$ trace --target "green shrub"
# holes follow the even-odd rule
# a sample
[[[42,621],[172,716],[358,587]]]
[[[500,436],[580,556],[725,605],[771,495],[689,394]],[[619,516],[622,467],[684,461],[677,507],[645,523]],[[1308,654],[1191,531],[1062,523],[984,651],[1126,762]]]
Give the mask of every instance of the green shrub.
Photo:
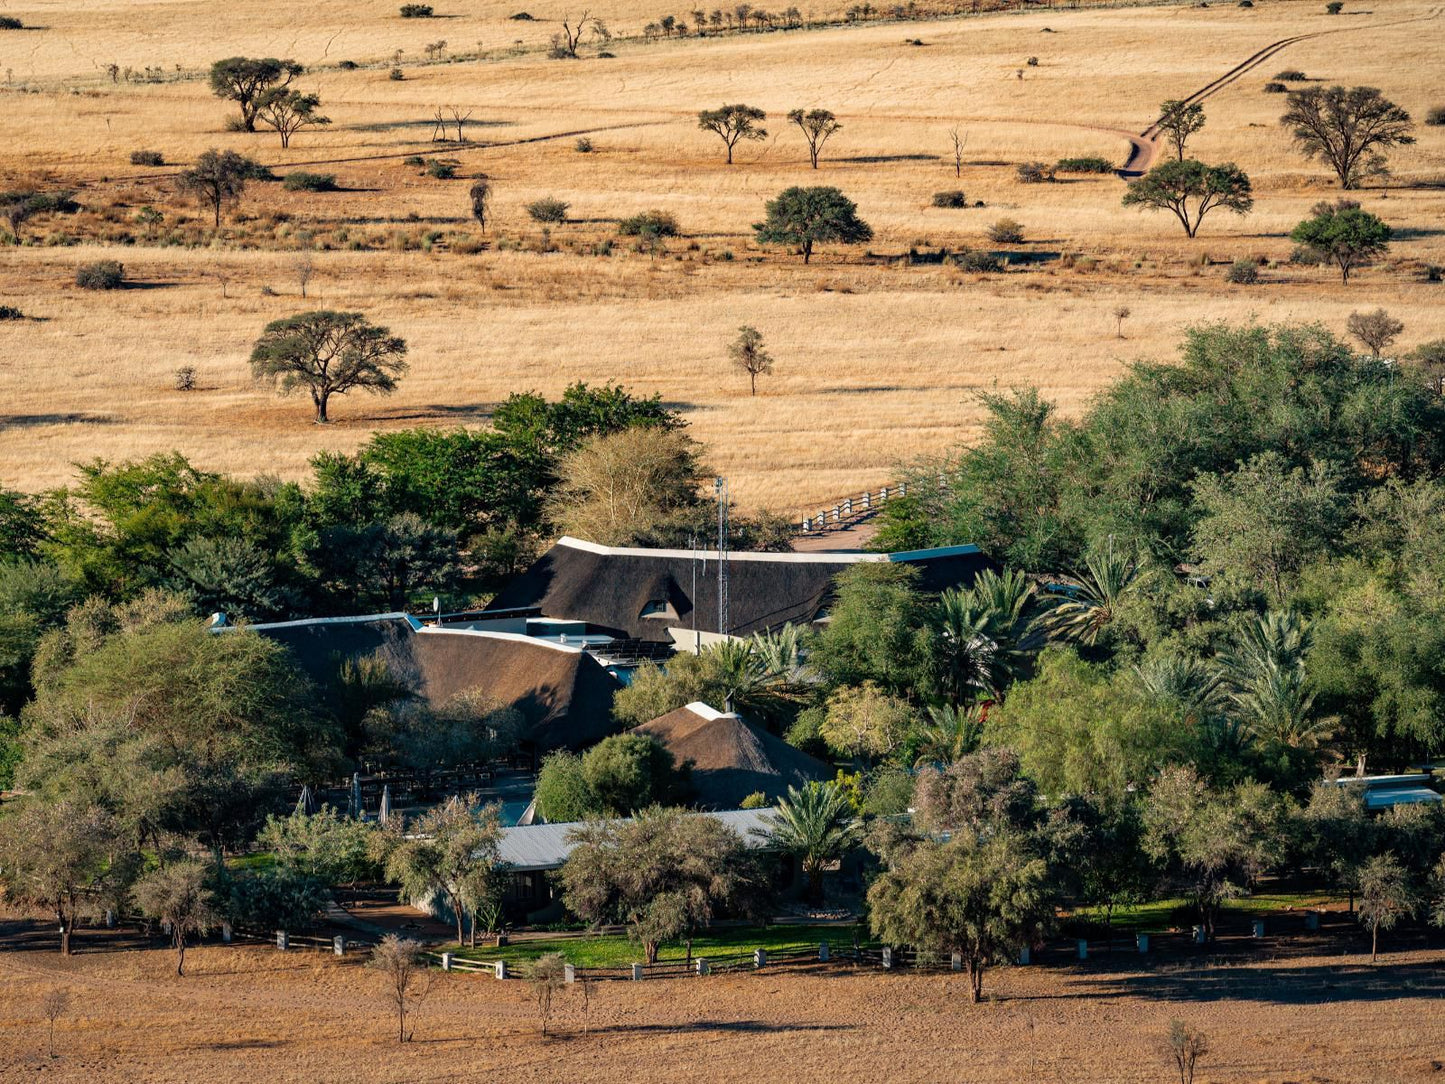
[[[1018,166],[1016,171],[1018,182],[1029,184],[1051,182],[1055,180],[1055,171],[1042,162],[1029,162]]]
[[[574,147],[577,153],[589,153],[593,152],[594,148],[591,140],[586,137],[580,137],[575,142]]]
[[[1061,173],[1081,173],[1107,174],[1115,172],[1115,167],[1112,162],[1105,158],[1094,156],[1063,158],[1056,163],[1055,170]]]
[[[1291,252],[1289,258],[1289,264],[1300,266],[1319,266],[1324,262],[1324,258],[1316,249],[1301,245],[1294,248]]]
[[[130,163],[134,165],[159,167],[165,165],[162,153],[157,151],[143,150],[131,151],[129,158]]]
[[[669,212],[657,210],[650,210],[619,221],[619,233],[624,236],[668,237],[677,236],[679,232],[679,226],[675,216]]]
[[[935,192],[932,197],[932,206],[939,208],[967,208],[965,193],[961,190]]]
[[[423,168],[426,164],[426,160],[417,155],[411,155],[403,159],[403,164],[410,167]]]
[[[987,231],[987,235],[992,242],[1003,244],[1018,244],[1024,241],[1023,225],[1014,219],[1003,218],[990,225]]]
[[[1255,285],[1259,280],[1259,268],[1256,261],[1248,259],[1240,259],[1233,262],[1226,273],[1226,281],[1233,284],[1246,285]]]
[[[1238,7],[1247,9],[1254,7],[1253,0],[1239,0]]]
[[[1004,262],[1002,258],[988,252],[969,249],[965,249],[951,257],[956,266],[965,271],[979,273],[998,272],[1004,270]]]
[[[187,365],[176,369],[174,376],[174,384],[175,390],[185,392],[196,390],[196,371],[194,367]]]
[[[435,12],[431,5],[413,3],[405,4],[400,7],[400,16],[403,18],[431,18]]]
[[[337,189],[335,176],[331,174],[317,173],[302,171],[293,171],[285,176],[282,184],[285,191],[331,192]]]
[[[1034,67],[1039,66],[1039,58],[1036,56],[1031,56],[1027,58],[1027,66]]]
[[[1445,106],[1437,106],[1429,109],[1426,115],[1425,124],[1429,126],[1445,126]]]
[[[92,290],[111,290],[120,288],[124,284],[125,272],[122,263],[112,260],[103,260],[81,266],[76,273],[76,284],[82,288]]]
[[[1263,88],[1265,93],[1286,93],[1288,89],[1284,83],[1271,81],[1265,84]]]
[[[348,71],[357,70],[359,66],[356,61],[344,60],[338,63],[338,69]]]
[[[566,202],[552,197],[544,197],[526,205],[527,214],[535,221],[541,223],[563,223],[566,219],[566,215],[570,205]]]
[[[24,314],[19,308],[8,305],[0,305],[0,321],[10,321],[21,320],[25,318]]]
[[[429,176],[438,179],[455,179],[458,163],[448,160],[432,159],[427,162],[426,171]]]
[[[1342,12],[1344,5],[1340,0],[1332,0],[1334,1],[1326,4],[1326,13],[1330,15],[1337,15]]]

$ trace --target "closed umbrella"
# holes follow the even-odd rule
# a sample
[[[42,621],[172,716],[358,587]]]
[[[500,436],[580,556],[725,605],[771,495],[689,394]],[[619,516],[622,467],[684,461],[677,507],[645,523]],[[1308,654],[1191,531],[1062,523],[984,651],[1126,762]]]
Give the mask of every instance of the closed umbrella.
[[[391,798],[389,784],[384,786],[380,801],[378,820],[380,824],[384,825],[388,823],[391,813]]]
[[[361,818],[363,814],[362,796],[359,772],[353,772],[349,812],[352,817]]]
[[[301,790],[296,807],[296,813],[309,816],[314,815],[317,811],[315,796],[310,786],[306,783]]]

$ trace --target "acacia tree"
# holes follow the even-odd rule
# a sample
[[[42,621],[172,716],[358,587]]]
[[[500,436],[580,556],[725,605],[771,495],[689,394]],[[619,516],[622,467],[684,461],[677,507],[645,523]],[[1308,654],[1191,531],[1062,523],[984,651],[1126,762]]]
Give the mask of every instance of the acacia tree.
[[[1411,917],[1419,910],[1420,902],[1411,884],[1408,872],[1395,855],[1388,853],[1371,857],[1361,867],[1359,873],[1359,902],[1358,913],[1361,923],[1371,932],[1371,962],[1376,963],[1378,952],[1378,935],[1381,930],[1389,931],[1403,918]]]
[[[498,847],[501,836],[500,809],[495,803],[483,807],[477,794],[452,795],[443,805],[435,806],[410,825],[407,833],[392,842],[385,865],[386,878],[401,885],[404,895],[418,901],[442,897],[451,908],[455,920],[458,944],[463,943],[466,923],[473,907],[488,895],[493,875],[501,868]]]
[[[737,143],[742,140],[759,141],[767,137],[766,129],[757,126],[757,122],[766,119],[766,112],[759,108],[741,104],[726,104],[716,109],[698,112],[699,129],[715,132],[723,141],[727,149],[727,164],[733,164],[733,151]]]
[[[230,150],[222,152],[213,148],[200,155],[193,167],[178,174],[176,185],[181,193],[194,195],[202,205],[210,207],[214,213],[214,225],[219,228],[223,204],[236,201],[244,191],[247,179],[255,175],[259,167],[250,159]]]
[[[255,379],[276,384],[282,396],[304,387],[310,392],[315,408],[315,419],[318,424],[327,424],[329,397],[358,388],[377,394],[389,394],[396,389],[397,378],[407,371],[405,341],[385,328],[368,323],[360,313],[320,310],[271,321],[254,347],[249,362]]]
[[[590,821],[572,830],[568,838],[575,846],[560,872],[568,909],[591,924],[626,923],[631,937],[642,945],[647,963],[655,963],[661,943],[685,938],[690,956],[692,932],[709,922],[716,908],[731,901],[744,901],[754,881],[752,864],[739,835],[718,819],[655,806],[626,821]]]
[[[610,35],[604,23],[585,9],[574,24],[566,14],[560,22],[562,29],[561,33],[552,35],[552,56],[576,59],[578,55],[577,51],[585,33],[590,30],[597,40],[606,40]]]
[[[543,1037],[547,1036],[555,998],[566,983],[566,961],[560,953],[548,953],[529,963],[526,968],[524,974],[533,998],[537,1006]]]
[[[764,346],[762,334],[755,328],[749,325],[744,325],[739,328],[739,335],[728,347],[728,354],[734,365],[749,375],[752,396],[756,396],[756,379],[759,374],[770,374],[773,368],[773,358]]]
[[[1162,103],[1160,119],[1157,124],[1158,129],[1163,132],[1175,148],[1178,161],[1183,161],[1185,148],[1188,139],[1204,127],[1206,120],[1202,105],[1198,103],[1189,103],[1171,99]]]
[[[490,178],[483,174],[477,176],[469,191],[471,212],[484,233],[486,229],[487,214],[492,193]]]
[[[301,65],[290,59],[262,58],[248,58],[237,56],[217,61],[212,66],[209,79],[213,94],[220,98],[237,102],[241,112],[241,127],[248,132],[254,132],[259,102],[269,91],[286,86],[305,69]]]
[[[799,127],[808,143],[812,169],[817,169],[821,150],[828,139],[843,127],[830,110],[816,109],[806,112],[801,109],[794,109],[788,113],[788,120]]]
[[[1312,217],[1301,222],[1291,231],[1290,237],[1323,259],[1335,264],[1341,271],[1342,283],[1347,284],[1354,268],[1369,262],[1386,251],[1394,231],[1376,216],[1362,209],[1354,201],[1341,200],[1334,203],[1321,202],[1312,209]]]
[[[1189,237],[1193,238],[1207,213],[1216,207],[1222,207],[1240,215],[1248,214],[1252,207],[1251,183],[1247,175],[1232,163],[1212,167],[1194,159],[1182,159],[1157,165],[1143,177],[1130,183],[1122,201],[1123,205],[1169,210],[1179,219]]]
[[[966,828],[954,831],[945,841],[926,839],[895,841],[876,836],[874,845],[887,865],[868,890],[869,920],[873,933],[887,944],[908,945],[941,955],[960,954],[969,982],[970,1001],[980,1001],[985,971],[992,963],[1012,957],[1041,936],[1053,918],[1055,905],[1047,865],[1023,833],[1004,829],[980,834]]]
[[[21,244],[21,228],[26,221],[40,214],[58,212],[71,213],[79,208],[73,199],[74,192],[68,190],[55,193],[44,193],[31,190],[21,190],[0,194],[0,214],[9,226],[13,243],[17,245]]]
[[[856,204],[835,187],[823,186],[805,188],[795,186],[787,189],[766,204],[766,220],[753,226],[759,243],[791,245],[801,248],[805,264],[809,264],[815,244],[824,243],[856,244],[870,241],[873,236],[872,228],[858,217]]]
[[[278,88],[268,92],[261,98],[256,111],[256,117],[279,133],[283,149],[289,147],[290,138],[301,128],[331,124],[330,118],[319,114],[320,100],[317,94],[307,94],[291,89]]]
[[[23,800],[0,820],[0,874],[9,900],[47,910],[54,915],[59,928],[61,954],[70,955],[72,935],[78,919],[95,911],[120,884],[126,854],[115,819],[100,806],[68,797],[53,801],[38,798]]]
[[[1364,178],[1384,165],[1383,152],[1395,146],[1413,144],[1412,122],[1408,112],[1387,99],[1376,88],[1360,86],[1348,88],[1338,86],[1312,87],[1289,93],[1287,111],[1279,120],[1308,159],[1322,159],[1335,171],[1344,189],[1355,189]]]
[[[386,996],[396,1010],[398,1023],[398,1041],[405,1044],[413,1036],[405,1030],[407,1012],[425,998],[430,986],[429,979],[420,955],[422,946],[417,941],[403,938],[395,934],[388,934],[374,949],[367,965],[384,976]]]
[[[210,867],[194,858],[169,863],[140,878],[132,892],[136,902],[146,916],[169,926],[172,943],[177,952],[177,976],[183,976],[187,937],[204,934],[219,918],[214,896],[208,885]]]
[[[1352,312],[1347,320],[1347,329],[1351,335],[1357,339],[1369,349],[1374,357],[1379,358],[1384,350],[1394,343],[1404,328],[1403,322],[1396,319],[1381,307],[1371,312]]]

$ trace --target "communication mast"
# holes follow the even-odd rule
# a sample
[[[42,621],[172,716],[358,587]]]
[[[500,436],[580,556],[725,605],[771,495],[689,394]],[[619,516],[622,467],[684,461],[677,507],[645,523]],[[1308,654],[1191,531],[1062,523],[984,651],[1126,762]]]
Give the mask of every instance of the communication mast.
[[[718,507],[717,545],[718,553],[718,633],[723,636],[727,635],[730,627],[728,585],[728,558],[729,502],[727,478],[717,477],[715,481],[715,491]]]

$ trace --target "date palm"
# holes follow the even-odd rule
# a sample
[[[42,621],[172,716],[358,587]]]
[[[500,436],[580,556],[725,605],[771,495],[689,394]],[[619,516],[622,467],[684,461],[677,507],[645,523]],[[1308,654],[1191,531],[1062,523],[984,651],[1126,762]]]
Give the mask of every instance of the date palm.
[[[842,787],[835,783],[813,781],[800,788],[790,786],[786,796],[778,802],[778,810],[767,819],[768,828],[753,831],[768,836],[772,846],[798,858],[807,881],[808,896],[814,902],[821,902],[823,895],[823,874],[826,866],[844,855],[859,839],[860,824]]]
[[[959,706],[947,704],[928,707],[928,723],[920,730],[915,766],[934,764],[948,765],[977,750],[980,743],[985,715],[979,706]]]
[[[1117,616],[1120,605],[1146,582],[1148,574],[1134,557],[1115,550],[1111,547],[1106,553],[1087,559],[1084,570],[1076,576],[1078,584],[1073,593],[1050,612],[1047,623],[1050,632],[1059,639],[1093,646]]]

